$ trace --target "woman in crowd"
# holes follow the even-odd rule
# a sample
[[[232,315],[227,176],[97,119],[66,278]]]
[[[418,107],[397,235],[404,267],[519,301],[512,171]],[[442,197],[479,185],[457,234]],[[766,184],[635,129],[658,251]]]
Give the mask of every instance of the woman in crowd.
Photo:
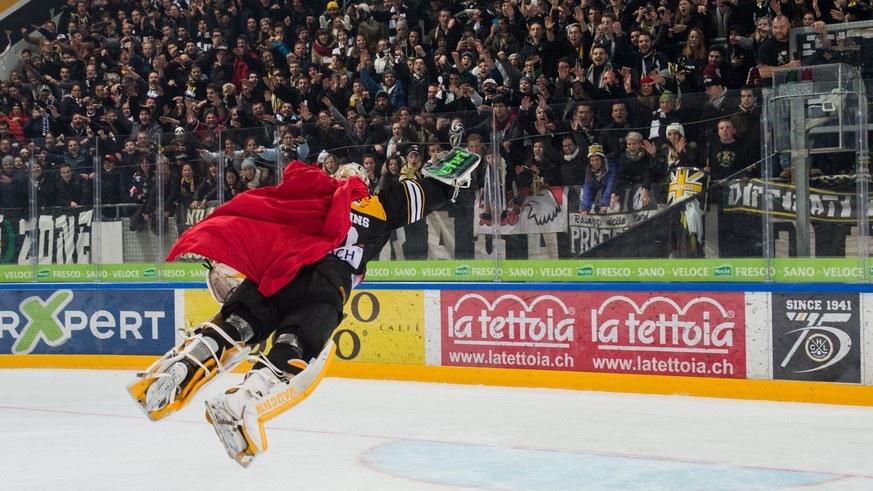
[[[404,159],[397,155],[389,157],[383,165],[376,192],[378,192],[393,183],[400,181],[400,172],[405,164]]]

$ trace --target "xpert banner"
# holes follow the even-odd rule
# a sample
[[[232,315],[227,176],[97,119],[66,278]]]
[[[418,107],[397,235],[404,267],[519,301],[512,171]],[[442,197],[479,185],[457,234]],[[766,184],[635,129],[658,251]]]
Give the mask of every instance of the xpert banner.
[[[62,290],[39,290],[5,291],[0,299],[0,354],[82,354],[161,355],[174,344],[175,328],[174,290]]]
[[[446,366],[462,366],[691,376],[725,378],[744,378],[746,374],[745,310],[743,293],[620,293],[600,292],[583,295],[561,292],[478,291],[474,292],[442,291],[441,296],[443,330],[442,337],[442,363]]]
[[[861,359],[859,294],[804,294],[772,293],[773,345],[773,379],[861,383]]]

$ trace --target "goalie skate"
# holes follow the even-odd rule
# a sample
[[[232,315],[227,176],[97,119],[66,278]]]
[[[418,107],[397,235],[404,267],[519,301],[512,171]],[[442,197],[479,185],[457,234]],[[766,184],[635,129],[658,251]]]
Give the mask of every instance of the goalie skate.
[[[157,421],[177,411],[186,405],[197,391],[214,379],[217,374],[231,370],[247,357],[252,348],[231,341],[234,345],[219,355],[213,341],[203,337],[202,330],[207,326],[217,330],[221,335],[226,336],[221,328],[215,324],[221,319],[217,316],[212,321],[202,324],[183,340],[181,344],[170,351],[150,366],[145,372],[137,374],[138,379],[127,386],[128,391],[140,407],[151,420]]]
[[[335,350],[335,345],[331,339],[318,356],[307,364],[301,360],[290,360],[290,364],[303,369],[298,374],[290,377],[278,369],[265,367],[249,372],[242,384],[206,402],[206,419],[214,428],[229,457],[246,468],[259,455],[267,450],[267,442],[264,423],[301,402],[318,386],[330,364]]]
[[[422,173],[426,176],[440,181],[446,184],[460,188],[464,188],[469,187],[472,174],[480,162],[481,157],[473,153],[461,149],[455,148],[446,155],[445,157],[435,164],[422,170]]]

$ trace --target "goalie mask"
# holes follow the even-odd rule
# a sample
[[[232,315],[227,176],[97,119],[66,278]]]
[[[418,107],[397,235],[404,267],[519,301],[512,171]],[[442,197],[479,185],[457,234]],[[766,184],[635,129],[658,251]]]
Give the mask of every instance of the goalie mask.
[[[334,176],[337,180],[347,179],[352,176],[358,176],[365,184],[369,185],[369,180],[365,168],[361,165],[357,163],[350,163],[342,165],[334,174]]]

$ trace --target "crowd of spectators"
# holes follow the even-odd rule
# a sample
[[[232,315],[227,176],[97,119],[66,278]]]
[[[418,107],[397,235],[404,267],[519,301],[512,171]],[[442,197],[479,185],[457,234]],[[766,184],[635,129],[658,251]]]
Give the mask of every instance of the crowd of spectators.
[[[391,0],[363,3],[310,0],[66,0],[58,20],[20,29],[30,48],[23,51],[8,79],[0,82],[0,208],[25,208],[28,182],[37,183],[39,205],[75,208],[92,205],[97,190],[103,204],[127,204],[104,211],[104,217],[132,216],[131,229],[142,230],[155,221],[157,181],[162,180],[164,213],[184,225],[180,210],[206,207],[217,199],[276,182],[283,163],[299,158],[331,172],[344,162],[361,162],[370,174],[373,190],[394,180],[412,177],[449,148],[451,126],[458,121],[466,128],[464,145],[485,155],[494,136],[506,168],[507,189],[523,194],[535,185],[600,186],[643,185],[646,201],[663,199],[653,183],[663,182],[670,165],[708,168],[716,179],[731,175],[759,158],[760,86],[768,83],[774,67],[798,65],[788,50],[788,32],[792,26],[811,26],[823,34],[829,24],[870,18],[870,10],[864,0],[536,0],[507,1]],[[587,212],[614,207],[605,191],[603,200],[586,200]],[[92,185],[100,172],[100,190]]]

